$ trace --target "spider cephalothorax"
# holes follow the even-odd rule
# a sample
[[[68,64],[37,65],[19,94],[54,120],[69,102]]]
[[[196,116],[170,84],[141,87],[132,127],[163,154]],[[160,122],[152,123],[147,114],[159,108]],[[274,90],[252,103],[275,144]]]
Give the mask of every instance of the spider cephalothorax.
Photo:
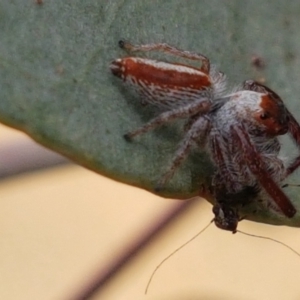
[[[195,143],[203,150],[209,153],[215,168],[212,185],[216,202],[214,209],[216,225],[221,228],[234,231],[240,218],[235,198],[249,189],[254,193],[248,194],[246,202],[259,198],[264,199],[263,203],[278,211],[286,217],[293,217],[296,211],[293,205],[280,187],[280,183],[300,165],[300,157],[296,158],[287,169],[279,157],[280,145],[277,137],[289,132],[298,145],[300,145],[300,126],[287,109],[278,95],[267,87],[251,80],[245,81],[241,89],[232,93],[224,94],[225,78],[223,74],[211,69],[209,59],[202,55],[179,50],[166,44],[154,44],[139,46],[134,46],[128,43],[120,42],[120,46],[130,51],[142,51],[161,50],[185,58],[201,61],[202,65],[198,68],[180,64],[175,64],[134,57],[127,57],[113,61],[111,65],[112,73],[123,80],[127,84],[137,91],[144,103],[160,107],[166,110],[141,127],[125,135],[126,139],[131,139],[160,125],[178,118],[187,118],[186,131],[169,167],[160,181],[158,187],[162,187],[172,176],[177,168],[188,154]],[[240,199],[240,204],[244,205],[245,201]]]

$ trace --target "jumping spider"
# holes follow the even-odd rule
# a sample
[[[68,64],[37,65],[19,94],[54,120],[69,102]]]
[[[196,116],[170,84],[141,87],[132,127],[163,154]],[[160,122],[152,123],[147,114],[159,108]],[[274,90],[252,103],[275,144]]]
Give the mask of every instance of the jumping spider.
[[[163,186],[187,156],[195,142],[210,155],[211,159],[215,166],[215,171],[212,184],[216,203],[212,209],[215,215],[214,222],[220,228],[235,232],[240,218],[238,207],[259,198],[264,205],[291,219],[295,214],[296,209],[280,187],[280,183],[300,165],[300,155],[286,168],[282,160],[279,156],[280,146],[277,136],[289,133],[299,147],[300,143],[300,126],[285,106],[279,96],[269,88],[252,80],[245,81],[241,87],[233,93],[225,94],[226,80],[224,74],[211,67],[209,59],[202,55],[180,50],[165,44],[153,44],[137,46],[121,41],[118,45],[129,51],[147,51],[158,50],[189,59],[199,61],[203,64],[198,68],[180,64],[169,63],[136,57],[127,57],[114,60],[111,65],[111,72],[138,92],[145,104],[150,104],[166,109],[162,113],[141,127],[125,135],[127,140],[178,118],[187,118],[186,132],[175,154],[170,166],[165,173],[159,183],[159,187]]]

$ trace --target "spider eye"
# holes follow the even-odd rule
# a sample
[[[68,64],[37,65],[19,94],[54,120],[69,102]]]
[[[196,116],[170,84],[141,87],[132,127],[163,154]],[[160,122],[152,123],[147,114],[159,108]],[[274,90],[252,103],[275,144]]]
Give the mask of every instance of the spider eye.
[[[269,114],[268,114],[265,112],[263,112],[260,116],[261,119],[264,120],[268,118],[269,118]]]

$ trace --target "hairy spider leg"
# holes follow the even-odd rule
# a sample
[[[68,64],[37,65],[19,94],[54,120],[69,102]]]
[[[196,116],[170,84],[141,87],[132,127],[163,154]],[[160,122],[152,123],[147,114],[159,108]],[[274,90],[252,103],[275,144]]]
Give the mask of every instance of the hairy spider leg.
[[[121,40],[119,43],[120,48],[124,49],[130,52],[137,52],[137,51],[141,52],[158,51],[166,52],[179,57],[186,58],[192,60],[201,61],[203,65],[199,69],[203,72],[207,74],[209,74],[210,70],[210,63],[209,59],[205,56],[201,54],[194,53],[189,51],[182,50],[164,43],[149,44],[141,45],[133,45],[127,41]]]
[[[228,149],[221,146],[226,144],[225,143],[221,141],[222,137],[222,136],[219,132],[215,127],[211,133],[210,143],[211,151],[215,165],[218,166],[217,174],[216,172],[214,175],[213,185],[215,186],[215,190],[217,191],[222,190],[221,194],[222,193],[223,193],[225,187],[223,185],[219,186],[218,184],[218,180],[216,180],[217,177],[221,177],[223,182],[231,183],[232,187],[233,186],[235,185],[235,181],[229,168],[230,159],[230,155],[228,155]],[[218,202],[218,197],[216,194],[216,199]]]
[[[267,171],[265,171],[265,166],[263,161],[255,146],[253,145],[247,132],[243,125],[231,126],[232,136],[234,140],[238,143],[243,151],[244,155],[244,159],[245,163],[253,174],[257,177],[258,181],[274,201],[285,216],[291,218],[297,213],[295,208],[288,197],[284,193],[281,189],[269,175]]]
[[[204,114],[208,112],[211,106],[211,104],[209,100],[203,97],[202,101],[194,102],[191,103],[180,108],[169,111],[162,113],[157,117],[151,120],[147,123],[139,128],[124,135],[125,140],[130,140],[134,137],[141,134],[148,132],[150,130],[154,129],[154,128],[163,124],[171,121],[178,118],[185,118],[197,113],[201,113]]]
[[[179,145],[171,163],[167,170],[160,180],[156,189],[157,191],[161,189],[165,184],[174,174],[177,168],[178,168],[188,155],[195,141],[196,142],[203,141],[203,145],[211,128],[211,123],[209,119],[204,117],[198,117],[190,127],[184,136],[184,138]]]
[[[219,183],[225,180],[228,184],[229,180],[232,186],[236,185],[235,184],[235,180],[232,176],[231,172],[228,167],[228,165],[230,162],[230,158],[226,152],[227,149],[222,149],[221,145],[225,145],[220,140],[222,137],[220,133],[218,133],[216,127],[211,135],[210,144],[213,160],[218,167],[218,171],[214,175],[213,183],[214,187],[214,193],[215,203],[213,206],[212,210],[215,216],[213,220],[216,226],[221,229],[231,231],[232,233],[236,233],[238,222],[243,219],[239,216],[237,208],[233,206],[227,198],[229,197],[231,201],[230,195],[228,195],[226,187],[222,184]],[[217,179],[221,177],[223,179],[220,181]]]
[[[237,227],[239,222],[245,218],[240,216],[238,207],[246,204],[250,202],[256,195],[255,187],[247,186],[242,190],[235,193],[229,193],[226,186],[223,184],[225,179],[227,185],[229,184],[233,187],[230,189],[235,190],[234,185],[235,187],[237,178],[234,178],[230,169],[230,164],[232,163],[229,156],[221,150],[221,143],[216,135],[211,141],[211,146],[215,164],[219,166],[218,171],[214,174],[213,183],[214,188],[213,193],[215,201],[212,210],[215,216],[213,220],[215,224],[218,228],[236,233]],[[226,155],[226,160],[223,155],[223,154]]]

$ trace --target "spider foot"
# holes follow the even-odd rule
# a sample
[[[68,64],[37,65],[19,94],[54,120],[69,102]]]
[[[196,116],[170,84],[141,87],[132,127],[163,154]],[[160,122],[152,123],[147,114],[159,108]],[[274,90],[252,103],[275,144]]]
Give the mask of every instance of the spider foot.
[[[161,185],[160,183],[158,184],[154,187],[154,191],[158,193],[162,191],[163,189],[163,185]]]
[[[118,43],[118,44],[120,48],[124,48],[125,41],[124,40],[120,40]]]
[[[124,139],[128,142],[132,142],[133,139],[130,133],[127,133],[123,135]]]
[[[118,43],[118,44],[121,49],[130,50],[130,49],[132,46],[128,41],[124,40],[120,40]]]

